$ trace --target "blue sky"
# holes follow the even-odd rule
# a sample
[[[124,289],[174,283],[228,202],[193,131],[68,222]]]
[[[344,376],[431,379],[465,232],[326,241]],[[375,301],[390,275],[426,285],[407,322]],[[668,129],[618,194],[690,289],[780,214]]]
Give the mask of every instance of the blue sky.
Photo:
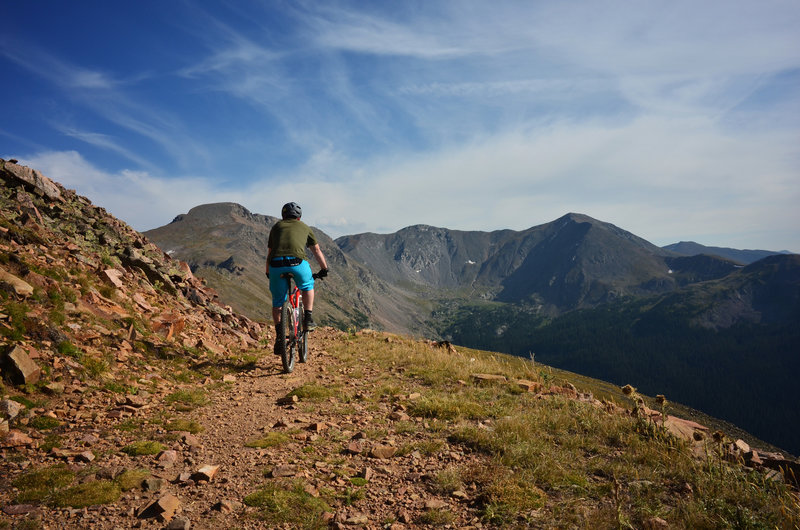
[[[334,237],[368,231],[388,232],[419,223],[464,230],[523,229],[553,220],[568,212],[583,213],[626,229],[659,245],[690,239],[708,245],[800,251],[800,2],[791,1],[435,1],[370,2],[254,1],[106,1],[1,3],[0,158],[16,158],[78,192],[140,230],[154,228],[204,202],[234,201],[257,213],[277,215],[282,204],[293,199],[303,205],[306,221]]]

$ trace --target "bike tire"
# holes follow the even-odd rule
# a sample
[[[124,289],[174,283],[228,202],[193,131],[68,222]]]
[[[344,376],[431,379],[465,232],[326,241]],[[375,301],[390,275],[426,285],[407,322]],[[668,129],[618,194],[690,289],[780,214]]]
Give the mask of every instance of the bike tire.
[[[298,362],[302,363],[306,363],[308,354],[307,341],[308,334],[305,328],[304,309],[301,297],[298,304],[299,309],[298,314],[301,322],[298,328],[300,335],[297,340]]]
[[[278,340],[282,341],[283,346],[281,350],[281,356],[284,373],[290,373],[293,371],[295,362],[295,351],[296,339],[294,335],[295,325],[295,317],[290,303],[288,301],[282,305],[282,315]]]

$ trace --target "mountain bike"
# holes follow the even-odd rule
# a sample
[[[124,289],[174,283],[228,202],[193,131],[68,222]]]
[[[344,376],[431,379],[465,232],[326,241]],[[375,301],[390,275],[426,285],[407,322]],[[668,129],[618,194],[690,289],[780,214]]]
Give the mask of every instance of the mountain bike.
[[[308,354],[308,333],[305,328],[304,317],[304,310],[301,291],[293,283],[294,275],[290,272],[280,274],[286,281],[289,294],[281,309],[281,319],[277,327],[277,351],[281,356],[284,373],[292,373],[295,363],[295,354],[297,354],[297,360],[302,363],[307,362]],[[318,273],[314,273],[312,278],[319,279]]]

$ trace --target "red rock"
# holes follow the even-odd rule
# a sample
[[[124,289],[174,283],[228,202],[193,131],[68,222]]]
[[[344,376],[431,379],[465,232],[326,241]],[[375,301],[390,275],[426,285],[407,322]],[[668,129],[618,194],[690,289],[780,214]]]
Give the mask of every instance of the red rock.
[[[4,447],[15,447],[30,446],[34,444],[34,441],[27,435],[18,430],[12,429],[5,438],[1,441]]]
[[[27,352],[21,346],[15,346],[8,355],[7,369],[12,378],[21,384],[32,384],[38,382],[41,376],[41,370],[35,362],[31,360]]]
[[[100,276],[102,280],[112,285],[118,289],[123,289],[124,285],[121,279],[123,275],[123,272],[117,269],[112,269],[101,270]]]
[[[392,446],[380,444],[376,444],[371,448],[370,452],[370,456],[374,458],[383,459],[388,459],[393,457],[397,453],[397,448]]]
[[[0,281],[10,285],[17,295],[26,297],[31,295],[34,290],[32,286],[23,280],[12,274],[0,268]]]
[[[219,465],[205,465],[200,468],[192,475],[192,479],[198,482],[202,480],[208,482],[212,481],[217,474],[220,467]]]
[[[180,506],[180,500],[175,496],[171,494],[167,494],[144,507],[140,512],[138,516],[140,519],[153,518],[157,518],[162,521],[169,521],[173,517]]]

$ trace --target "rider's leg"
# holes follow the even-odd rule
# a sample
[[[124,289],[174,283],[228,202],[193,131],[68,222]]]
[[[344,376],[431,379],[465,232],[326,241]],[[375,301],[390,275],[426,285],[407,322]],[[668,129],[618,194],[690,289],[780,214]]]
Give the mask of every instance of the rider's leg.
[[[303,306],[306,310],[311,311],[313,310],[314,294],[314,290],[312,289],[308,291],[302,291]]]
[[[302,291],[302,296],[304,308],[304,327],[306,331],[313,331],[316,327],[312,317],[312,313],[314,297],[314,290],[313,289],[306,291]]]

